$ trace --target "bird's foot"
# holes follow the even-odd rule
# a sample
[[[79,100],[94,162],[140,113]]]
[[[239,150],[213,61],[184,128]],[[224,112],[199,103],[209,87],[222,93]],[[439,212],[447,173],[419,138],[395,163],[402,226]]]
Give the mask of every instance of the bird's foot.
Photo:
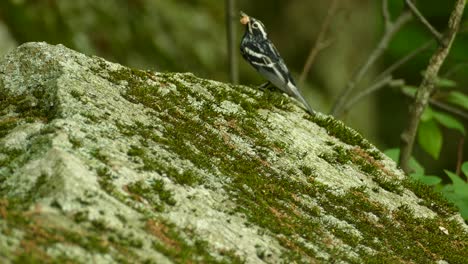
[[[268,87],[271,83],[269,81],[265,83],[264,83],[257,87],[260,89],[264,89]]]

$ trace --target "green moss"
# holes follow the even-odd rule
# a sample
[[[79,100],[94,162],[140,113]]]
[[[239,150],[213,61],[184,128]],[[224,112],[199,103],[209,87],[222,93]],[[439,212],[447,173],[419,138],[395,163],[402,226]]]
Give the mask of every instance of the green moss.
[[[101,122],[102,119],[98,116],[97,117],[94,113],[88,112],[81,112],[83,113],[79,113],[84,117],[87,118],[90,122],[88,123],[97,123]]]
[[[127,248],[128,249],[129,247],[134,248],[140,249],[143,248],[143,241],[133,236],[132,233],[128,234],[115,233],[114,235],[108,237],[110,242],[118,243],[119,247]]]
[[[146,154],[144,149],[136,146],[131,145],[133,146],[130,146],[130,148],[127,153],[130,156],[137,156],[142,157],[146,155],[144,154]]]
[[[353,160],[353,157],[350,151],[341,146],[339,146],[335,145],[333,148],[333,152],[331,153],[323,153],[318,156],[331,164],[338,164],[343,165]]]
[[[408,177],[402,183],[404,187],[410,190],[417,196],[422,199],[421,204],[433,210],[439,214],[447,217],[454,214],[459,211],[456,206],[445,198],[442,193],[437,191],[432,187],[421,182],[417,180],[414,180]]]
[[[16,149],[8,149],[0,146],[0,154],[4,154],[6,158],[0,159],[0,167],[6,168],[14,164],[16,159],[22,154],[23,154],[23,151]],[[1,177],[0,180],[1,182]]]
[[[185,180],[194,185],[204,183],[193,169],[184,177],[181,169],[157,156],[151,146],[164,146],[165,150],[178,156],[180,160],[189,161],[199,169],[213,175],[223,174],[228,178],[224,189],[238,205],[233,213],[240,213],[246,216],[247,224],[260,226],[277,237],[280,243],[287,251],[285,261],[307,262],[317,260],[322,261],[315,251],[300,241],[318,241],[324,238],[329,232],[351,247],[361,244],[378,252],[379,259],[365,250],[359,250],[358,254],[367,262],[395,262],[395,256],[404,261],[429,260],[434,254],[446,259],[445,255],[435,249],[427,251],[418,249],[413,236],[400,239],[401,233],[392,216],[399,215],[400,210],[393,212],[386,210],[384,205],[370,199],[364,186],[350,189],[343,195],[334,194],[329,186],[323,185],[309,177],[309,182],[297,181],[286,172],[278,171],[272,168],[268,160],[272,152],[279,157],[287,152],[287,145],[272,141],[263,133],[258,124],[268,126],[267,121],[261,119],[256,113],[259,108],[272,108],[271,100],[279,107],[290,107],[286,99],[275,92],[267,91],[263,93],[243,86],[236,87],[235,91],[227,91],[207,81],[188,75],[157,74],[138,72],[135,77],[129,69],[112,73],[109,80],[120,85],[124,79],[129,84],[122,96],[127,100],[154,109],[153,119],[163,127],[153,127],[141,124],[115,124],[123,134],[139,137],[141,145],[131,147],[127,155],[143,161],[142,170],[155,171],[181,184],[186,184]],[[334,164],[349,164],[369,175],[383,188],[396,193],[401,190],[400,183],[388,180],[379,172],[381,155],[358,134],[331,118],[305,117],[327,128],[327,132],[359,150],[334,147],[325,159]],[[177,261],[194,261],[194,255],[198,255],[197,260],[209,261],[199,256],[205,254],[192,247],[186,249],[180,244],[180,235],[171,225],[158,225],[156,229],[151,229],[160,240],[154,247]],[[430,239],[436,246],[438,237],[430,238],[429,234],[432,227],[406,218],[397,223],[402,224],[409,220],[407,233],[417,235],[420,228],[427,230],[422,239]],[[240,106],[246,112],[223,115],[217,113],[216,105],[223,100],[229,100]],[[321,218],[324,213],[354,227],[361,237],[337,225],[330,225],[331,230],[324,227]],[[255,155],[249,155],[239,150],[231,142],[230,133],[255,146]],[[335,248],[320,244],[318,250],[330,254],[331,259],[357,262]],[[197,93],[197,85],[204,86],[215,99],[211,101]],[[298,168],[304,175],[313,176],[314,172],[312,168],[304,166]],[[460,249],[445,249],[452,254],[467,257]],[[150,87],[146,81],[149,77],[160,84]],[[227,133],[210,131],[207,127],[214,127]],[[317,206],[308,206],[310,198],[317,202]],[[437,218],[440,224],[447,225],[447,219]],[[203,103],[194,108],[192,99]],[[150,183],[138,191],[151,189]],[[461,232],[453,225],[451,232]],[[156,200],[160,202],[163,198],[159,195]],[[405,247],[413,252],[404,251]],[[375,215],[375,220],[368,215]],[[376,237],[384,239],[379,242]],[[256,100],[246,100],[252,97]]]
[[[105,191],[110,194],[115,194],[116,192],[116,188],[114,184],[113,184],[111,171],[104,165],[101,166],[97,168],[98,182],[101,188]]]
[[[153,108],[158,112],[165,108],[167,113],[158,115],[165,125],[163,137],[155,136],[154,129],[140,124],[129,127],[121,124],[117,125],[122,132],[141,136],[146,142],[150,141],[167,146],[180,157],[191,161],[198,166],[211,169],[213,165],[208,162],[207,156],[220,157],[220,165],[223,160],[236,158],[224,155],[234,150],[227,143],[225,138],[206,129],[206,125],[216,125],[212,122],[221,117],[210,104],[206,104],[203,111],[196,111],[202,121],[192,118],[190,113],[182,113],[176,106],[181,104],[185,106],[190,105],[187,98],[170,92],[163,97],[155,88],[144,85],[132,85],[133,82],[139,82],[136,78],[130,82],[129,89],[123,96],[128,100],[137,103],[141,103],[148,107]],[[192,170],[186,170],[181,173],[179,168],[173,168],[155,158],[141,147],[130,149],[129,155],[141,157],[144,163],[143,169],[166,174],[178,183],[192,185],[204,182]],[[228,127],[229,132],[233,132],[245,135],[249,135],[259,143],[267,137],[260,134],[255,121],[249,118],[238,119],[235,115],[231,117],[232,126]],[[195,97],[199,96],[177,79],[173,79],[168,75],[159,79],[160,83],[174,83],[179,91],[188,93]],[[201,152],[194,152],[192,148],[186,146],[184,142],[188,142]],[[126,75],[118,72],[114,78],[119,79]],[[233,99],[240,100],[246,100],[239,94]],[[216,96],[225,96],[221,93],[212,92]],[[263,141],[259,146],[266,145]],[[188,107],[189,110],[196,110]],[[267,145],[272,146],[268,141]]]
[[[353,146],[358,146],[364,149],[368,149],[372,147],[371,146],[368,141],[365,140],[360,134],[344,125],[342,122],[331,117],[323,117],[316,115],[310,115],[305,118],[308,119],[322,127],[326,129],[329,135],[331,135],[339,139],[343,142]]]
[[[403,187],[400,181],[398,181],[394,179],[390,179],[384,176],[378,175],[374,177],[373,178],[373,179],[381,188],[390,192],[395,193],[401,195],[403,194]]]
[[[190,263],[194,262],[199,263],[244,263],[246,262],[237,256],[231,251],[221,251],[216,253],[223,256],[221,260],[213,256],[212,257],[213,251],[209,246],[207,242],[196,238],[191,234],[190,230],[186,230],[185,234],[189,236],[193,242],[190,243],[186,241],[176,229],[174,225],[161,221],[148,220],[146,229],[161,241],[153,243],[153,248],[177,263]]]
[[[315,208],[309,208],[296,197],[302,194],[312,195],[319,193],[319,186],[310,186],[307,184],[300,183],[288,178],[279,178],[263,175],[251,175],[244,177],[235,178],[232,185],[228,188],[237,201],[237,211],[244,214],[248,217],[248,221],[268,230],[274,234],[281,234],[280,244],[284,247],[290,250],[305,252],[307,257],[313,259],[316,254],[306,246],[296,239],[292,238],[295,234],[301,234],[302,238],[313,242],[323,234],[319,223],[319,219],[311,218],[306,216],[313,216],[321,212]]]
[[[76,232],[67,231],[63,230],[63,235],[67,241],[67,242],[78,245],[84,249],[90,252],[105,253],[109,253],[109,251],[108,242],[106,238],[99,236],[94,235],[90,235],[86,236]]]
[[[25,119],[26,118],[33,118],[37,120],[44,120],[42,121],[50,120],[58,114],[56,106],[53,102],[55,101],[55,95],[49,94],[45,87],[38,86],[32,89],[32,94],[27,94],[27,93],[19,95],[12,94],[7,91],[0,88],[0,112],[4,112],[5,108],[10,108],[17,114],[17,118]]]
[[[150,183],[150,187],[151,191],[156,192],[159,196],[160,200],[167,204],[171,206],[174,206],[176,203],[171,192],[165,189],[164,184],[165,183],[161,180],[154,180]]]
[[[333,148],[335,152],[335,158],[337,163],[341,164],[345,164],[350,161],[351,161],[352,158],[349,150],[347,150],[340,146],[336,146]]]
[[[81,212],[77,212],[73,214],[73,218],[76,223],[80,223],[84,222],[88,220],[88,216],[89,212],[87,211],[79,211]]]
[[[305,176],[314,176],[315,169],[311,168],[312,167],[302,165],[302,166],[299,167],[299,168]]]
[[[6,118],[2,120],[0,120],[0,138],[2,138],[8,134],[9,134],[11,130],[17,126],[21,121],[21,119],[15,118]]]
[[[370,163],[370,162],[363,159],[356,159],[355,162],[359,167],[361,171],[362,171],[370,175],[374,175],[375,176],[380,174],[380,169],[374,164]]]
[[[80,100],[81,98],[84,94],[82,91],[76,90],[75,89],[71,91],[70,94],[71,95],[75,98],[75,99]]]
[[[352,146],[358,146],[364,150],[372,157],[376,160],[382,160],[382,157],[379,151],[372,150],[372,145],[358,133],[345,125],[344,123],[329,116],[325,117],[320,116],[316,115],[306,115],[305,118],[326,129],[329,135],[333,136],[339,139],[343,142]]]
[[[102,150],[98,149],[93,149],[95,150],[92,150],[90,154],[95,158],[102,162],[102,163],[106,164],[108,163],[108,159],[107,155],[104,154]]]
[[[86,229],[86,225],[82,225],[78,232],[71,228],[65,228],[60,225],[56,225],[61,221],[45,221],[50,217],[53,219],[66,216],[54,215],[47,213],[37,214],[23,209],[23,205],[12,200],[0,200],[0,209],[1,213],[0,218],[3,222],[0,231],[7,236],[15,230],[21,230],[22,234],[21,241],[22,246],[17,248],[15,252],[10,252],[9,257],[16,263],[75,263],[75,260],[69,259],[63,255],[55,256],[49,255],[49,248],[59,243],[64,243],[70,246],[77,246],[91,253],[106,254],[113,258],[121,258],[138,260],[139,258],[130,251],[121,249],[128,244],[121,244],[122,241],[127,242],[123,236],[120,240],[112,240],[108,238],[115,234],[115,231],[91,225],[89,229]],[[81,221],[86,222],[85,217]]]
[[[76,148],[81,148],[83,145],[83,141],[80,139],[76,137],[70,136],[69,135],[69,140],[71,144],[72,142],[73,148],[78,149]]]
[[[176,202],[173,197],[172,193],[165,188],[163,180],[152,180],[151,182],[147,183],[143,181],[138,181],[127,185],[128,192],[132,194],[132,198],[140,203],[142,197],[152,206],[154,210],[159,211],[164,211],[164,205],[166,204],[172,206],[176,204]]]
[[[394,178],[390,178],[386,175],[382,174],[382,165],[379,165],[378,162],[368,157],[364,157],[357,155],[353,157],[353,161],[359,168],[363,172],[372,177],[373,181],[377,183],[382,189],[401,195],[403,192],[403,187],[400,181]]]
[[[342,165],[351,163],[358,167],[362,172],[372,177],[373,180],[382,188],[388,191],[393,193],[402,194],[403,190],[402,183],[394,179],[386,178],[388,176],[382,175],[381,171],[382,165],[379,164],[379,161],[375,161],[371,156],[367,156],[368,154],[367,152],[353,151],[346,149],[341,146],[334,146],[333,149],[334,152],[330,153],[323,153],[318,156],[331,164],[338,164]]]
[[[360,243],[364,245],[375,249],[379,256],[381,263],[388,263],[394,261],[394,257],[398,255],[401,260],[411,260],[417,263],[425,263],[433,261],[433,256],[438,256],[437,259],[449,260],[448,253],[436,248],[445,246],[445,250],[451,251],[451,243],[441,242],[449,237],[440,233],[440,229],[436,234],[434,223],[445,226],[446,225],[459,230],[454,232],[461,232],[462,236],[468,237],[465,232],[461,231],[459,225],[454,225],[453,221],[443,219],[438,217],[435,219],[416,218],[413,212],[408,211],[405,206],[393,212],[389,212],[381,209],[378,204],[369,200],[367,195],[356,188],[341,197],[330,197],[330,200],[347,208],[339,214],[339,218],[348,222],[359,229],[364,238]],[[451,253],[457,255],[452,258],[457,260],[463,256],[467,256],[468,252],[463,252],[463,248],[459,248]],[[370,212],[378,217],[379,221],[375,223],[369,221],[365,215],[366,212]],[[362,262],[366,263],[375,259],[372,255],[364,254]],[[382,245],[391,245],[391,251],[382,250]],[[430,240],[432,244],[428,243],[422,247],[413,241],[417,241],[425,243]],[[372,237],[377,237],[384,240],[379,243],[373,242]],[[325,210],[334,204],[329,205],[324,205]],[[459,263],[455,261],[452,263]]]
[[[172,179],[177,183],[182,185],[193,186],[197,185],[202,183],[202,179],[196,174],[190,170],[186,170],[182,171],[179,169],[166,163],[161,161],[161,160],[156,158],[152,158],[148,156],[143,156],[142,158],[144,165],[142,169],[146,171],[153,171],[158,173],[162,175],[166,175]]]
[[[190,160],[194,164],[208,172],[215,168],[231,178],[231,184],[226,187],[228,191],[240,204],[238,210],[249,216],[250,221],[278,233],[292,234],[295,230],[305,235],[310,239],[317,238],[316,232],[310,231],[320,225],[310,219],[303,219],[300,215],[295,217],[294,230],[280,220],[272,211],[287,215],[291,209],[282,202],[287,201],[293,201],[297,209],[315,215],[320,214],[320,210],[316,207],[309,208],[297,201],[291,196],[290,189],[304,189],[304,184],[292,181],[284,182],[284,179],[271,169],[266,159],[272,150],[280,154],[287,145],[269,141],[268,136],[263,134],[258,126],[259,120],[256,114],[247,112],[259,107],[265,101],[270,100],[268,104],[271,108],[271,100],[278,100],[278,105],[287,107],[285,97],[275,92],[268,94],[257,102],[253,103],[245,99],[244,90],[252,92],[242,87],[238,93],[226,94],[215,86],[211,90],[209,83],[202,83],[216,99],[215,101],[230,100],[244,108],[246,112],[243,117],[236,114],[226,117],[221,115],[214,109],[212,104],[204,104],[202,110],[185,107],[191,105],[186,96],[169,92],[162,97],[157,89],[143,84],[131,84],[139,80],[135,79],[129,82],[128,91],[122,96],[129,101],[142,104],[155,110],[157,117],[164,125],[162,136],[154,136],[153,128],[141,124],[128,127],[119,123],[119,129],[124,133],[130,133],[141,136],[149,146],[153,144],[162,144],[182,159]],[[174,168],[158,159],[154,159],[151,150],[143,146],[132,147],[128,154],[134,157],[140,157],[144,164],[142,169],[164,173],[170,178],[179,180],[175,182],[183,183],[180,178],[180,168]],[[258,152],[256,157],[252,157],[236,149],[230,142],[229,134],[218,134],[206,129],[207,125],[217,127],[221,125],[225,127],[228,133],[233,133],[249,142],[253,142]],[[200,96],[182,82],[169,75],[158,75],[158,81],[164,85],[174,84],[178,92],[189,95],[193,98]],[[302,173],[313,174],[312,168],[302,167]],[[314,253],[304,245],[300,245],[301,249],[312,255]],[[178,105],[184,105],[185,113],[179,110]],[[227,119],[226,124],[214,122]],[[192,179],[198,175],[189,175],[185,178]],[[198,118],[192,118],[195,113]],[[209,163],[206,157],[211,157]],[[260,201],[256,197],[263,197]],[[247,185],[250,191],[245,190]],[[295,242],[288,247],[293,247]],[[186,142],[190,142],[190,148]],[[188,76],[189,82],[192,77]]]

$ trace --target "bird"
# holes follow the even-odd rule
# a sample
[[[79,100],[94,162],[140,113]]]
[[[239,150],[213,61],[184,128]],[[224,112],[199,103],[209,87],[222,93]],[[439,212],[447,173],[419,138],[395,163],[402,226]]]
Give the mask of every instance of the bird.
[[[301,94],[284,61],[273,43],[269,38],[265,27],[261,21],[248,15],[241,11],[240,14],[241,18],[239,22],[245,26],[245,32],[241,40],[240,49],[243,58],[261,74],[268,82],[261,86],[266,87],[270,84],[272,84],[290,96],[296,99],[303,105],[311,115],[316,114]]]

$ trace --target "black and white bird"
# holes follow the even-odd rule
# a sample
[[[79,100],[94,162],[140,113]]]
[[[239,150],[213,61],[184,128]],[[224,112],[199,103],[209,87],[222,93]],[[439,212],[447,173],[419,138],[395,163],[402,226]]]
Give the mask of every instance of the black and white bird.
[[[240,13],[241,17],[240,22],[247,27],[241,41],[240,48],[243,58],[248,62],[269,82],[265,85],[272,84],[290,96],[294,97],[304,105],[310,114],[314,114],[313,110],[301,94],[287,67],[273,43],[269,39],[265,27],[261,21],[249,16],[241,11]]]

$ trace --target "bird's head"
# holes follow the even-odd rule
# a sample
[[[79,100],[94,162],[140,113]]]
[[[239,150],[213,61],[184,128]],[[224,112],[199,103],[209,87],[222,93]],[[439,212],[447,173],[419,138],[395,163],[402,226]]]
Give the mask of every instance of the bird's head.
[[[267,33],[265,27],[261,21],[249,16],[245,13],[241,11],[240,13],[241,19],[240,18],[240,23],[246,26],[246,34],[250,35],[252,37],[256,38],[267,39]]]

